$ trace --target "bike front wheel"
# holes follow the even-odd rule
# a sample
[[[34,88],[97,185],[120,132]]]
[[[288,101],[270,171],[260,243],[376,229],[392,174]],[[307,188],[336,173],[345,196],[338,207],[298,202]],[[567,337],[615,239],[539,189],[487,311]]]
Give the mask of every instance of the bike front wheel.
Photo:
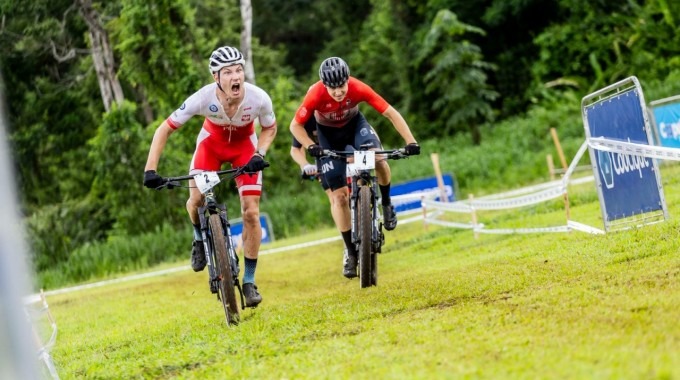
[[[359,190],[359,196],[357,201],[358,217],[358,227],[359,249],[358,255],[359,263],[359,270],[360,284],[361,288],[369,287],[374,283],[372,266],[376,264],[372,257],[372,220],[371,203],[372,195],[369,186],[362,186]]]
[[[224,308],[227,322],[228,325],[237,325],[240,319],[235,290],[234,278],[231,268],[228,248],[232,243],[225,238],[224,230],[220,216],[216,213],[209,216],[209,222],[215,255],[215,259],[216,267],[219,273],[219,288],[220,298]]]

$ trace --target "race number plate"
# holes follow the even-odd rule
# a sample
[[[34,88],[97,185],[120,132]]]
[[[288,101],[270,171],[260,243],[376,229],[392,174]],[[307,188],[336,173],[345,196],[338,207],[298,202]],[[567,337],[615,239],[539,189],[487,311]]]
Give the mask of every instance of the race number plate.
[[[369,170],[375,168],[375,151],[354,151],[354,164],[357,170]]]
[[[220,179],[216,172],[211,171],[207,171],[195,175],[194,179],[198,188],[200,192],[204,194],[210,190],[220,182]]]
[[[359,174],[359,169],[358,171],[354,163],[347,163],[346,168],[346,175],[347,177],[351,177]]]

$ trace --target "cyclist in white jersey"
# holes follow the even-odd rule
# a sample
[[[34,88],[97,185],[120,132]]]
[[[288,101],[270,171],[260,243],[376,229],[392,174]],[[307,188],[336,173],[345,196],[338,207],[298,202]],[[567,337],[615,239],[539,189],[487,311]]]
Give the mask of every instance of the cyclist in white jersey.
[[[215,82],[205,86],[192,95],[157,128],[152,141],[145,169],[144,186],[154,189],[162,184],[162,178],[156,171],[161,154],[169,136],[194,116],[203,116],[205,120],[197,139],[196,149],[190,165],[190,175],[205,171],[218,171],[227,161],[232,167],[246,166],[246,171],[253,174],[243,174],[236,178],[241,204],[243,220],[243,233],[244,265],[243,290],[246,300],[246,306],[255,307],[263,300],[255,284],[255,273],[262,235],[259,213],[259,204],[262,186],[262,171],[266,152],[272,143],[277,131],[272,102],[268,94],[260,88],[245,81],[243,56],[236,48],[225,46],[215,50],[210,57],[209,68]],[[190,196],[186,206],[194,229],[194,238],[191,263],[194,271],[202,271],[206,264],[199,224],[198,209],[204,200],[192,179],[190,185]],[[262,129],[258,139],[254,123],[257,118]]]

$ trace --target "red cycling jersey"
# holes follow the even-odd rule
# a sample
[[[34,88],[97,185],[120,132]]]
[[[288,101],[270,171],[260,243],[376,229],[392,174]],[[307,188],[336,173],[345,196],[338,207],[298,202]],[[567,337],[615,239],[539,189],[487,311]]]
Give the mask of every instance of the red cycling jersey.
[[[310,87],[301,105],[298,109],[295,115],[295,121],[303,125],[307,122],[314,111],[318,124],[326,126],[340,128],[344,126],[353,117],[359,112],[358,104],[365,101],[381,114],[386,111],[390,105],[368,85],[355,78],[350,76],[348,80],[348,89],[345,98],[340,102],[335,101],[330,95],[321,81],[314,84]]]

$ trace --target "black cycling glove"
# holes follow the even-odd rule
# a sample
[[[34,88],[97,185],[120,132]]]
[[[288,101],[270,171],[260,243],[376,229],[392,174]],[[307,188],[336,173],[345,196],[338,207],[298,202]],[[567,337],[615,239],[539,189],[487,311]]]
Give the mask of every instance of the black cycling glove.
[[[245,166],[245,172],[250,173],[255,173],[262,170],[270,165],[269,164],[269,163],[265,161],[264,160],[262,156],[258,154],[255,154]]]
[[[320,145],[316,144],[312,144],[308,146],[307,149],[310,155],[317,158],[321,157],[323,154],[323,150]]]
[[[412,156],[413,155],[419,155],[420,153],[420,147],[418,143],[411,143],[407,145],[404,147],[406,155]]]
[[[143,183],[145,187],[153,189],[155,189],[162,185],[164,182],[164,180],[160,175],[159,176],[155,170],[147,170],[144,174],[144,179]]]

